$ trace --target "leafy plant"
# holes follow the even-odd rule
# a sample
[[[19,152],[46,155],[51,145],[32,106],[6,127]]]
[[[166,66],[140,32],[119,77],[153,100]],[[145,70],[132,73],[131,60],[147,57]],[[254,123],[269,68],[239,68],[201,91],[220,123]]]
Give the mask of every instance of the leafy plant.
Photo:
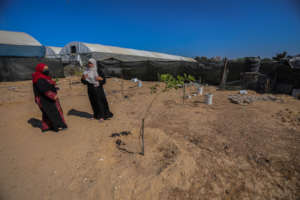
[[[160,78],[161,81],[165,83],[165,90],[173,88],[177,89],[179,87],[177,86],[178,80],[175,79],[177,78],[175,78],[170,74],[162,74]]]
[[[191,75],[187,75],[185,72],[184,75],[182,78],[184,82],[185,83],[194,82],[195,80],[195,78]]]
[[[183,76],[178,75],[176,78],[173,75],[169,74],[164,74],[160,75],[160,81],[164,82],[165,84],[165,91],[172,88],[177,89],[184,86],[185,83],[194,82],[195,80],[196,79],[192,76],[185,73],[184,74]]]

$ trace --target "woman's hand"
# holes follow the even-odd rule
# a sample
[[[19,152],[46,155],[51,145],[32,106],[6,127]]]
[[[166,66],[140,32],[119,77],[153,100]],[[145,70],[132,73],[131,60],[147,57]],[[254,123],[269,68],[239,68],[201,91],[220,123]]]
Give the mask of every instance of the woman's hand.
[[[100,76],[99,76],[95,78],[97,79],[95,80],[101,81],[104,79]]]
[[[84,75],[82,75],[82,79],[84,79],[84,80],[89,76],[86,74]]]

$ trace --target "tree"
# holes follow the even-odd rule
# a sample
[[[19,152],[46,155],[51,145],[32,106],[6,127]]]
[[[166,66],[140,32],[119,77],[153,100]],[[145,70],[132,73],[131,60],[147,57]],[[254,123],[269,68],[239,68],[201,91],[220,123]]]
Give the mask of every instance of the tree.
[[[276,54],[275,58],[274,56],[273,59],[277,61],[281,61],[283,59],[287,57],[287,53],[285,50],[284,52]]]
[[[197,56],[195,59],[196,60],[200,63],[204,63],[205,64],[210,62],[210,59],[204,56],[200,56],[202,57]]]

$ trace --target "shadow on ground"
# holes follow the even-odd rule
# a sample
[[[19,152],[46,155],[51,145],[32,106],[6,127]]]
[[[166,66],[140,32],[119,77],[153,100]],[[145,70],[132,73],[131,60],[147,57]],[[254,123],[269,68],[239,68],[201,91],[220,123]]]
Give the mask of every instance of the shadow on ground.
[[[75,109],[71,109],[71,111],[70,109],[67,115],[75,116],[83,118],[89,118],[87,119],[93,118],[93,115],[89,113],[81,111],[79,111]]]
[[[34,118],[32,118],[27,121],[27,122],[32,125],[32,127],[36,128],[40,128],[41,130],[42,126],[42,121],[38,119]]]

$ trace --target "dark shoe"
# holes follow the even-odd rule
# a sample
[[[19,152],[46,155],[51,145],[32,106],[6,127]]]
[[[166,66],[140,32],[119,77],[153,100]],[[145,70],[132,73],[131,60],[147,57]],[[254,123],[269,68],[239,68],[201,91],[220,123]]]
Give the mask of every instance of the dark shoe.
[[[111,113],[109,113],[104,117],[107,118],[112,118],[113,117],[113,113],[109,112]]]
[[[52,130],[56,132],[59,132],[59,128],[53,128]]]
[[[42,129],[43,134],[44,133],[50,131],[52,129]]]

